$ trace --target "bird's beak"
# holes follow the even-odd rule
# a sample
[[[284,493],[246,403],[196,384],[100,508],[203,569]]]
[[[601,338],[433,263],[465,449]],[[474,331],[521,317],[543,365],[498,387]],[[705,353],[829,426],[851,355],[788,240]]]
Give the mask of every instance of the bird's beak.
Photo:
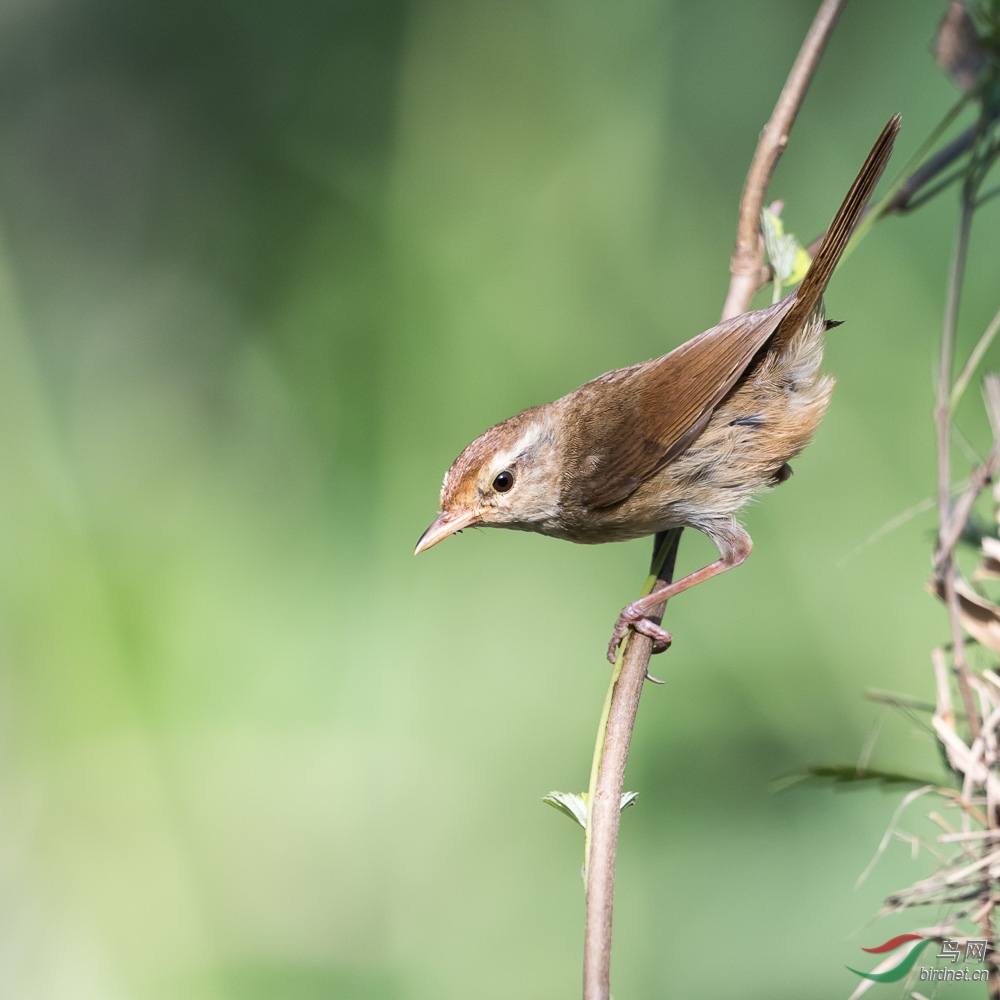
[[[475,523],[478,519],[478,512],[468,512],[457,514],[442,512],[421,536],[415,548],[414,555],[418,554],[433,546],[447,537]]]

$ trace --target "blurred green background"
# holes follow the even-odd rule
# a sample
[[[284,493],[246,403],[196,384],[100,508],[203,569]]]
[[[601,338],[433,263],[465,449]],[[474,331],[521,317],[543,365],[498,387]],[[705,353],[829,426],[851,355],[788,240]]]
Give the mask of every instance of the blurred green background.
[[[132,4],[118,0],[11,0],[0,9],[0,869],[3,897],[0,994],[11,998],[258,1000],[573,997],[579,995],[583,909],[580,831],[539,801],[549,789],[583,789],[608,670],[602,652],[618,610],[642,585],[650,542],[588,548],[515,533],[469,532],[414,560],[411,547],[435,513],[441,476],[456,453],[487,425],[610,369],[660,354],[717,321],[726,287],[738,196],[753,148],[816,7],[813,2],[344,2]],[[957,208],[951,193],[913,216],[881,223],[833,281],[828,311],[848,323],[830,338],[826,368],[839,379],[829,417],[790,482],[746,514],[756,551],[744,567],[677,600],[667,619],[676,639],[641,707],[626,786],[641,794],[622,824],[613,980],[617,997],[846,997],[868,946],[937,918],[920,912],[867,926],[884,896],[929,870],[898,844],[859,891],[854,888],[902,793],[772,792],[772,780],[810,762],[855,761],[873,726],[881,726],[872,765],[938,773],[934,745],[917,726],[862,699],[866,686],[932,695],[928,650],[948,637],[943,612],[924,592],[934,514],[926,513],[857,552],[869,534],[934,491],[931,373]],[[898,169],[956,97],[928,53],[942,3],[895,1],[847,7],[772,185],[789,229],[808,239],[824,227],[887,116],[903,112]],[[976,228],[960,340],[966,351],[996,308],[996,208]],[[988,441],[975,392],[959,423],[977,448]],[[680,550],[683,570],[709,561],[711,545],[688,532]]]

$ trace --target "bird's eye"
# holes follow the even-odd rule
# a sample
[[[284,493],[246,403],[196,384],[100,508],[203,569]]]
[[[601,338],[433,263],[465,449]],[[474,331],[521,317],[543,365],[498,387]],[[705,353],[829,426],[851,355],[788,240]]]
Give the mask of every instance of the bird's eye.
[[[493,481],[492,488],[499,493],[506,493],[511,489],[514,483],[514,477],[512,472],[508,470],[504,470],[497,475]]]

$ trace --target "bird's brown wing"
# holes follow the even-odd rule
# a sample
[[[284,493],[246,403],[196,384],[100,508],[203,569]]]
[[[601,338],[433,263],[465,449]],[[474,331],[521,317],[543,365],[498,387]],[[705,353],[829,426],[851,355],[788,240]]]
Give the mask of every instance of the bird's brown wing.
[[[797,291],[771,307],[735,317],[689,341],[663,357],[632,368],[610,373],[580,388],[577,393],[597,392],[590,406],[576,408],[589,415],[572,456],[576,474],[563,486],[569,497],[585,507],[608,507],[625,499],[646,480],[683,451],[702,433],[714,410],[777,330],[775,349],[783,349],[814,310],[889,159],[901,120],[897,114],[885,126],[853,183]]]
[[[658,359],[604,375],[579,389],[572,395],[594,396],[593,405],[577,406],[576,412],[588,415],[570,447],[576,475],[562,487],[567,496],[587,508],[610,506],[625,499],[641,484],[688,447],[705,428],[713,412],[767,342],[794,302],[794,293],[771,307],[737,316],[705,332]]]

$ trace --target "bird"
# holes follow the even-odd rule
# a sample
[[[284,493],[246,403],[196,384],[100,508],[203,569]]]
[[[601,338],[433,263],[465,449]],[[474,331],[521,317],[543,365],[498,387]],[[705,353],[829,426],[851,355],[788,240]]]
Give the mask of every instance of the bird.
[[[686,526],[700,531],[717,546],[718,560],[623,607],[608,645],[608,660],[615,662],[617,647],[631,629],[652,638],[652,652],[662,652],[673,642],[671,634],[647,617],[656,605],[745,561],[753,543],[736,514],[755,495],[788,479],[791,460],[809,444],[829,404],[835,380],[820,372],[826,331],[837,324],[826,320],[822,296],[890,157],[900,125],[899,114],[887,122],[848,191],[798,287],[775,304],[725,320],[656,359],[607,372],[553,402],[532,407],[488,429],[461,452],[446,473],[440,495],[440,513],[420,537],[415,555],[468,527],[498,527],[526,531],[585,544],[623,541]]]

